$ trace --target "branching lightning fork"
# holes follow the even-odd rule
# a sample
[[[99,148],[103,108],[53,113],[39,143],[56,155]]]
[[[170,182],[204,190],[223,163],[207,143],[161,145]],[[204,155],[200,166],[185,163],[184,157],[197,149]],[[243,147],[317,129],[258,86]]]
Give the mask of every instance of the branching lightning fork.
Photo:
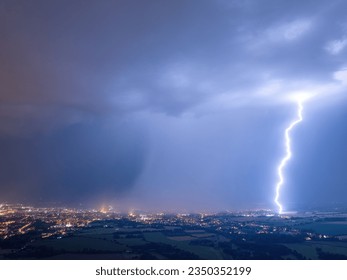
[[[302,111],[303,113],[303,103],[301,99],[300,98],[297,102],[298,109],[297,110],[297,118],[293,121],[290,124],[286,129],[285,132],[285,141],[286,153],[284,157],[282,159],[277,169],[279,179],[276,186],[276,195],[274,201],[278,207],[278,211],[280,215],[281,214],[283,213],[283,207],[281,203],[279,201],[280,195],[280,191],[284,183],[284,179],[283,170],[288,162],[292,156],[291,145],[291,141],[290,134],[293,128],[299,123],[303,120]]]

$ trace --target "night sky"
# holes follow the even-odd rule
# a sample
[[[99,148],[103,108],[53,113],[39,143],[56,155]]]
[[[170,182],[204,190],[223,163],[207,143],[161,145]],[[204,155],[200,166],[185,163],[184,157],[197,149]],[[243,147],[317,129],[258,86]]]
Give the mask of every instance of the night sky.
[[[54,1],[0,0],[0,201],[35,203],[56,202],[72,205],[97,205],[109,203],[119,208],[135,208],[147,210],[213,210],[275,208],[273,200],[277,178],[276,167],[284,154],[284,130],[296,116],[296,97],[303,95],[311,97],[304,103],[304,120],[292,132],[293,156],[284,171],[286,180],[280,198],[288,210],[302,205],[313,207],[336,203],[347,204],[347,2],[336,0],[289,1],[285,0],[203,0],[177,1],[152,0]]]

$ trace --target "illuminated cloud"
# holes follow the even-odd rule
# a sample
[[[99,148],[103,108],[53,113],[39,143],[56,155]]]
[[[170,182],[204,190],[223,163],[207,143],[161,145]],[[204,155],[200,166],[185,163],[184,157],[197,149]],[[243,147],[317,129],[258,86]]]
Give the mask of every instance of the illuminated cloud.
[[[346,22],[347,1],[313,1],[258,0],[178,1],[93,1],[89,0],[53,1],[32,1],[18,0],[0,6],[1,30],[0,63],[0,197],[20,195],[34,199],[55,198],[58,193],[63,198],[87,196],[93,198],[100,193],[123,201],[124,195],[131,200],[136,194],[150,206],[159,200],[166,206],[168,196],[179,207],[194,205],[187,198],[194,198],[201,205],[253,205],[269,198],[272,204],[273,168],[283,150],[278,141],[288,121],[293,118],[293,109],[298,98],[310,98],[309,106],[305,107],[306,118],[300,129],[306,125],[319,130],[340,125],[345,131],[346,74],[344,56],[346,48],[346,38],[341,31],[341,23]],[[330,133],[315,135],[317,143],[312,152],[299,146],[292,149],[299,149],[307,164],[303,169],[314,179],[317,173],[308,168],[320,162],[307,162],[318,150],[330,148],[329,141],[346,139],[345,134],[320,141]],[[346,186],[347,177],[335,173],[329,185]],[[314,132],[306,129],[306,136],[311,145]],[[297,193],[312,195],[312,190],[301,189]],[[340,166],[347,166],[341,158],[341,164],[328,172],[337,172]],[[342,112],[333,119],[330,114]],[[322,121],[326,121],[325,126],[319,126]]]
[[[347,86],[347,69],[344,69],[334,72],[334,75],[333,75],[336,80],[340,82],[345,86]]]
[[[326,48],[325,46],[326,51],[332,55],[337,55],[339,54],[346,48],[347,44],[347,37],[343,37],[342,39],[338,40],[334,40],[327,43]]]
[[[305,35],[310,30],[312,26],[312,22],[310,20],[306,19],[298,19],[300,20],[295,20],[290,22],[279,25],[280,26],[273,27],[267,30],[266,33],[270,41],[277,42],[283,41],[287,41],[288,42],[297,40]]]

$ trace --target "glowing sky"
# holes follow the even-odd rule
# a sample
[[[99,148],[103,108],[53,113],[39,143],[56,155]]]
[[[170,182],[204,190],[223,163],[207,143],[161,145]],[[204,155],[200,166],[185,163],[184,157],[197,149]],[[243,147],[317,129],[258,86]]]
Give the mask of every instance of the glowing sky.
[[[286,167],[287,180],[280,198],[290,208],[347,202],[347,24],[347,1],[214,0],[168,1],[151,0],[83,1],[5,1],[0,4],[0,200],[17,201],[56,201],[73,204],[108,201],[124,207],[128,206],[147,209],[228,209],[266,207],[273,208],[274,187],[277,179],[276,166],[284,151],[283,132],[296,113],[296,100],[298,96],[312,97],[305,103],[305,121],[293,131],[293,157]]]

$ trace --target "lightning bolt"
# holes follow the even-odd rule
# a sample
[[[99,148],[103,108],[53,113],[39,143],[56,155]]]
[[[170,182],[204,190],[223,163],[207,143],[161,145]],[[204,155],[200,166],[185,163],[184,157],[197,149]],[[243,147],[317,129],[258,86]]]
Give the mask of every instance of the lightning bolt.
[[[297,118],[293,121],[290,124],[286,129],[285,132],[285,141],[286,153],[284,157],[282,159],[277,169],[278,175],[278,181],[276,187],[276,195],[274,201],[278,207],[279,214],[283,214],[283,207],[279,200],[280,195],[280,191],[284,183],[284,179],[283,170],[290,159],[292,157],[291,142],[290,134],[293,128],[303,120],[302,111],[303,113],[303,103],[301,99],[300,98],[297,102]]]

